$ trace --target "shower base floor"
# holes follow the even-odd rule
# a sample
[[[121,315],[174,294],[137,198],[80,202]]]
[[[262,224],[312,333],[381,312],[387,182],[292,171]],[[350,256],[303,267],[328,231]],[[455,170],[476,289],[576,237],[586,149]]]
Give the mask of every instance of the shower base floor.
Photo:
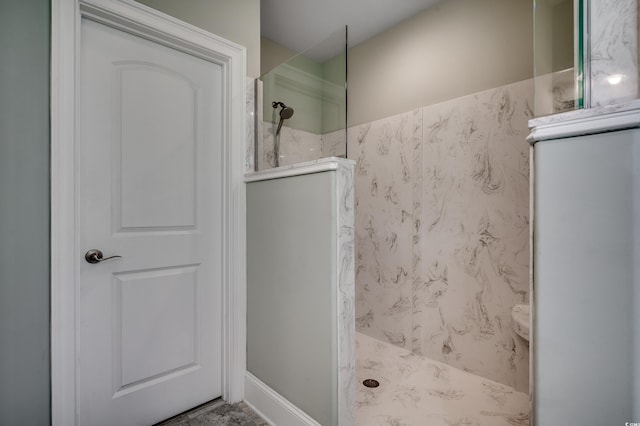
[[[364,426],[500,426],[529,425],[529,400],[528,395],[501,384],[418,355],[356,332],[357,426]],[[381,385],[376,388],[367,388],[361,383],[366,379],[376,379]]]

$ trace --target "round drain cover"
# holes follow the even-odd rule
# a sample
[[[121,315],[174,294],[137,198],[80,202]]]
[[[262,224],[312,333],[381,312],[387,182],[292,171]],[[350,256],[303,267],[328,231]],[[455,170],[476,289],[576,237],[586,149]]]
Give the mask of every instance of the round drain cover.
[[[370,388],[375,388],[379,386],[379,382],[377,380],[371,379],[367,379],[363,381],[363,385]]]

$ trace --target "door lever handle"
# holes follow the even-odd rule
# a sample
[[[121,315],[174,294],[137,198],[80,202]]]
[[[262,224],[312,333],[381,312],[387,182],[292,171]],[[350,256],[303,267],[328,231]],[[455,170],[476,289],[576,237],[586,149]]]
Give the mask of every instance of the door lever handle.
[[[121,258],[123,257],[119,255],[115,255],[104,258],[101,250],[97,249],[91,249],[85,253],[85,259],[88,263],[95,264],[108,260],[116,258]]]

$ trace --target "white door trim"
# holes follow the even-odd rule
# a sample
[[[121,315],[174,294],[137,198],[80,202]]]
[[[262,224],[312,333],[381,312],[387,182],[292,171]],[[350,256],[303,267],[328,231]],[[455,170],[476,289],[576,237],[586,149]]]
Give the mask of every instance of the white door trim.
[[[78,101],[80,30],[80,17],[86,17],[122,30],[180,50],[218,64],[222,67],[225,85],[223,126],[224,178],[223,190],[225,203],[223,207],[224,226],[223,247],[223,398],[233,403],[244,398],[244,376],[246,369],[246,241],[246,208],[244,175],[246,49],[240,46],[131,0],[51,0],[52,25],[51,46],[51,366],[52,426],[77,425],[76,356],[78,327],[77,316],[79,288],[79,267],[81,259],[78,241],[78,172],[76,147],[79,124],[77,107]]]

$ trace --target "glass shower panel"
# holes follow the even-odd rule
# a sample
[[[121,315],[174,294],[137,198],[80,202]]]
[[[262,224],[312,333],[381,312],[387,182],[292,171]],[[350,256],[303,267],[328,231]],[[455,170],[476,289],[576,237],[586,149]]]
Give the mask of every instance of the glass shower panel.
[[[585,99],[584,82],[585,65],[584,58],[584,27],[585,21],[584,0],[534,0],[534,70],[535,92],[535,116],[538,117],[583,108]]]
[[[260,77],[257,92],[260,97],[260,86],[262,86],[261,112],[256,115],[258,133],[256,140],[256,170],[261,170],[329,157],[346,157],[347,102],[346,97],[347,55],[347,30],[344,28],[333,33],[324,40],[311,48],[294,56]]]

